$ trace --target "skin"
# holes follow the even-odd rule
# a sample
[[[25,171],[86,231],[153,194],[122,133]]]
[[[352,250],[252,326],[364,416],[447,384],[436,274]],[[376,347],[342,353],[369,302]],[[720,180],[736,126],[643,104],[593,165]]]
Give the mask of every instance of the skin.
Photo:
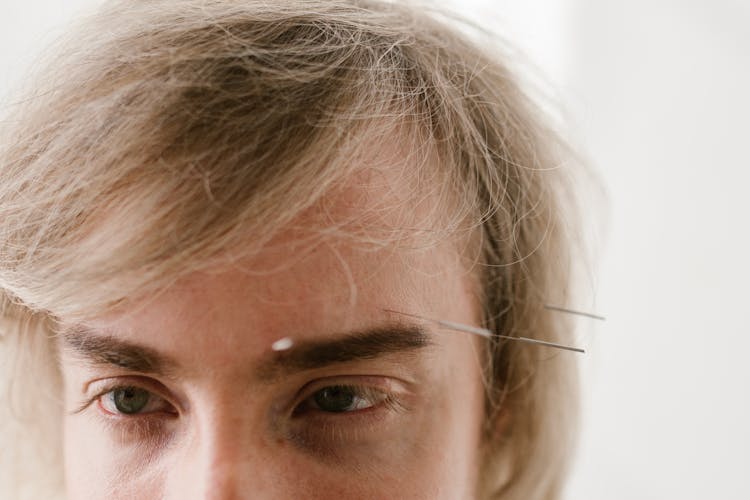
[[[423,245],[391,244],[375,249],[350,238],[330,236],[299,252],[297,233],[283,230],[265,251],[232,264],[190,275],[158,296],[139,301],[122,312],[72,327],[60,346],[67,412],[64,421],[65,467],[68,496],[72,499],[127,498],[180,499],[400,498],[441,499],[474,498],[480,461],[481,433],[484,412],[480,362],[481,340],[470,335],[446,330],[426,321],[386,311],[393,310],[474,325],[480,320],[474,281],[453,241],[447,238]],[[297,347],[354,335],[374,329],[422,328],[429,345],[383,353],[372,357],[283,372],[267,368]],[[169,359],[168,370],[153,373],[128,369],[84,355],[81,338],[124,342]],[[410,194],[393,173],[392,183],[379,183],[380,196],[372,196],[373,183],[355,182],[325,212],[346,217],[380,203],[397,205]],[[331,412],[316,406],[315,395],[331,385],[357,386],[358,407],[350,411]],[[119,386],[136,386],[152,394],[144,412],[132,415],[116,414],[112,389]],[[403,211],[379,211],[383,224],[403,224]],[[295,342],[289,351],[275,352],[270,346],[284,336]]]

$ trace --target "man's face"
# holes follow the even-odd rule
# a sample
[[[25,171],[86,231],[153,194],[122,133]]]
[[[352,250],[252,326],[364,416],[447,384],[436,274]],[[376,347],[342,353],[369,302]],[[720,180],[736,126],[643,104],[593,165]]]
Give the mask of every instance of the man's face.
[[[288,230],[258,255],[209,272],[196,272],[153,299],[124,312],[71,328],[61,341],[66,407],[64,430],[67,488],[70,499],[131,498],[393,499],[398,498],[452,499],[473,497],[479,465],[483,402],[479,340],[394,311],[471,324],[480,319],[474,281],[459,258],[455,243],[447,240],[429,245],[390,244],[376,249],[350,238],[328,236],[302,252],[294,234]],[[356,191],[368,186],[353,185],[339,211],[363,210],[372,198]],[[398,213],[379,212],[382,222],[398,225]],[[398,197],[400,188],[391,186],[384,195]],[[290,346],[274,343],[286,337],[293,341]]]

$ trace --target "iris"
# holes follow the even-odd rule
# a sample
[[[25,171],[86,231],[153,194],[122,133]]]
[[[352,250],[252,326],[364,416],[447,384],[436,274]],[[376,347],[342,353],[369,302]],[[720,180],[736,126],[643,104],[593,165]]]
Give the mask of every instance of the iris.
[[[135,387],[124,387],[113,390],[110,396],[115,407],[118,411],[124,414],[135,414],[141,412],[146,406],[150,399],[150,393],[146,390]]]
[[[321,411],[332,412],[340,412],[351,411],[356,408],[358,397],[354,388],[345,386],[331,386],[323,389],[315,393],[313,397],[316,405]]]

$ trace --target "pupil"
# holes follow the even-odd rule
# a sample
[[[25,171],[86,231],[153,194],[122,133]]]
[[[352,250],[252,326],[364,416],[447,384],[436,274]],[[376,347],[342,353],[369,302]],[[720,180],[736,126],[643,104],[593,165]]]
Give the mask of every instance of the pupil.
[[[120,413],[131,414],[136,413],[140,411],[145,407],[149,400],[149,393],[142,389],[132,387],[126,388],[116,389],[113,394],[113,398],[115,406]]]
[[[322,411],[333,412],[343,412],[349,410],[353,405],[355,396],[350,388],[339,386],[334,386],[320,390],[314,395],[314,399],[317,405]]]

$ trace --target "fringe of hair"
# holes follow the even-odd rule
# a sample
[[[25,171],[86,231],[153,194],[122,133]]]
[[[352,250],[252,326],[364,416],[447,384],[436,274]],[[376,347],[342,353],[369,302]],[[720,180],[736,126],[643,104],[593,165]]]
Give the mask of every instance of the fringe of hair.
[[[244,256],[262,248],[276,233],[356,172],[356,158],[373,145],[396,142],[411,169],[403,175],[418,191],[435,197],[443,208],[439,225],[445,234],[458,233],[479,244],[470,263],[480,280],[485,325],[497,333],[568,343],[571,324],[543,307],[545,301],[565,305],[570,291],[569,229],[576,216],[565,201],[570,152],[521,87],[501,46],[482,37],[486,50],[434,9],[374,0],[331,1],[133,0],[111,1],[77,27],[31,81],[31,89],[14,104],[0,131],[0,299],[4,302],[2,348],[9,360],[46,351],[51,318],[81,319],[111,311],[136,296],[159,292],[189,272],[213,265],[231,253]],[[576,373],[569,356],[507,342],[493,342],[487,347],[487,435],[480,497],[498,499],[555,499],[561,491],[575,434]],[[375,233],[362,221],[348,221],[342,232],[379,244],[403,240],[404,234]],[[46,375],[48,392],[55,386],[55,374]],[[48,369],[54,364],[53,355],[44,359]],[[22,386],[22,374],[9,379]]]

